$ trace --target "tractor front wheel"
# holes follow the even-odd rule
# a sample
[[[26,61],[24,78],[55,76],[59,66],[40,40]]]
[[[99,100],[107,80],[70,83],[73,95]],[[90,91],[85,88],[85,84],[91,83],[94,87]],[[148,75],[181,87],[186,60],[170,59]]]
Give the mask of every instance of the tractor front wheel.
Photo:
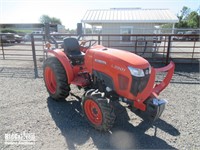
[[[110,129],[113,125],[115,121],[116,115],[115,117],[114,109],[111,103],[108,99],[104,97],[102,93],[97,90],[92,89],[88,91],[87,91],[83,97],[81,105],[85,116],[91,126],[92,126],[96,129],[102,131],[106,131]]]
[[[49,94],[53,99],[58,101],[63,100],[69,95],[70,88],[68,84],[67,75],[65,71],[65,70],[62,65],[56,57],[50,57],[45,60],[43,69],[43,73],[45,84],[46,87]]]

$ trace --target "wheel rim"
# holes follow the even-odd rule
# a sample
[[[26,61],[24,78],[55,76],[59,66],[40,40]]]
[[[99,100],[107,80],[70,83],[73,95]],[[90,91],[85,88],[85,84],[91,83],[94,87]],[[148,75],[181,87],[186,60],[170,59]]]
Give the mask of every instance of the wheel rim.
[[[92,100],[88,99],[90,100],[86,100],[84,107],[85,111],[86,114],[88,119],[89,119],[89,121],[95,125],[101,125],[102,121],[102,114],[101,110],[98,105],[97,103]]]
[[[45,82],[47,87],[50,92],[50,93],[55,94],[56,92],[56,88],[57,84],[56,83],[56,79],[53,71],[50,67],[46,67],[45,70],[45,75],[44,73],[45,77]]]

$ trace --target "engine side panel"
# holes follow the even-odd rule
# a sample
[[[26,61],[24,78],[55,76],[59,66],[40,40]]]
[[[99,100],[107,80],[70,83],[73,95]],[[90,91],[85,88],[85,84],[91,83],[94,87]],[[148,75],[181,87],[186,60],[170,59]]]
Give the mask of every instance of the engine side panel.
[[[108,87],[113,90],[115,90],[114,87],[114,85],[112,77],[111,77],[108,75],[104,73],[99,71],[93,70],[93,73],[92,73],[94,77],[98,79],[98,80],[102,80],[100,81],[104,83],[103,84],[107,87]]]

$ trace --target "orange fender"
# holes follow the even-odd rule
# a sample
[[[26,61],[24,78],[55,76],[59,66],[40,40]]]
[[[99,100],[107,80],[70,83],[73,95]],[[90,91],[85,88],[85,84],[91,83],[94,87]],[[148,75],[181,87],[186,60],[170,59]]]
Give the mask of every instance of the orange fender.
[[[47,52],[52,54],[60,61],[64,68],[66,72],[68,80],[68,84],[70,84],[74,78],[74,75],[72,67],[69,60],[64,52],[58,49],[54,50],[47,50],[49,51]]]

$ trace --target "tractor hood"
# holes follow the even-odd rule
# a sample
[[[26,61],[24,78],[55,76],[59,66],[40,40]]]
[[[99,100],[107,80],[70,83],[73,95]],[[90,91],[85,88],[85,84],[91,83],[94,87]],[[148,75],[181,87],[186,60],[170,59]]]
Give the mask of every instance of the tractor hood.
[[[106,53],[107,53],[112,56],[114,57],[112,58],[117,60],[115,61],[120,60],[126,62],[127,64],[132,66],[136,68],[144,69],[148,67],[149,67],[149,65],[148,61],[143,58],[140,56],[135,54],[128,51],[115,49],[108,49]]]
[[[130,66],[141,69],[145,69],[149,67],[149,65],[148,61],[143,58],[142,57],[128,51],[115,49],[102,47],[98,47],[96,48],[94,47],[95,52],[94,53],[94,58],[96,58],[107,62],[108,61],[115,63],[116,62],[121,63],[127,67]]]

